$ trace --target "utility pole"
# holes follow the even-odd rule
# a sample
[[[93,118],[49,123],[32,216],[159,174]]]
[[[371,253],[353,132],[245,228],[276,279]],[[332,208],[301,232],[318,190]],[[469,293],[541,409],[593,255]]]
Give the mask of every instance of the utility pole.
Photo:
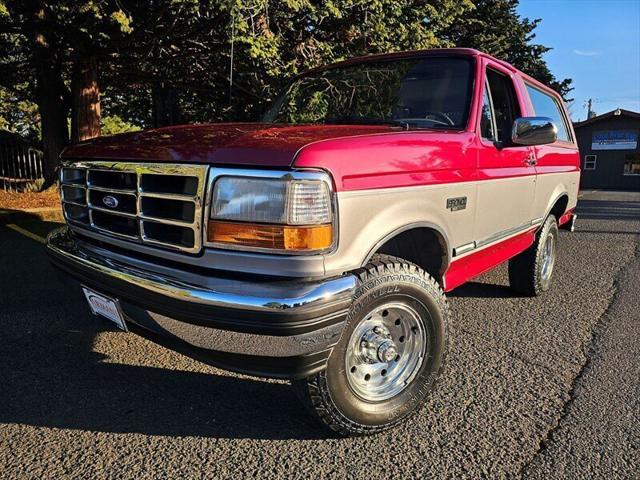
[[[592,118],[596,116],[596,113],[593,111],[592,106],[593,102],[591,98],[590,97],[587,101],[585,106],[586,106],[588,110],[587,115],[587,120]]]

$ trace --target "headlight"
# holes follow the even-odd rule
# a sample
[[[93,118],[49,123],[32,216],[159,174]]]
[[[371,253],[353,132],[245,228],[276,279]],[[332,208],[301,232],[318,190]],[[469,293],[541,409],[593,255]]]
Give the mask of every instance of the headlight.
[[[223,247],[228,246],[268,249],[290,252],[308,252],[325,250],[331,247],[334,240],[332,202],[330,187],[325,180],[318,179],[260,178],[256,177],[222,176],[215,181],[212,197],[207,236],[210,243]]]

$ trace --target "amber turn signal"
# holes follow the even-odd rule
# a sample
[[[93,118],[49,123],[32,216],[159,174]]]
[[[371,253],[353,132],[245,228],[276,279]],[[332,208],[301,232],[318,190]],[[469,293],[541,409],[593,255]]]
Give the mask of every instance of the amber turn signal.
[[[312,226],[269,225],[234,222],[209,221],[207,234],[209,242],[247,247],[256,247],[289,251],[304,251],[323,250],[329,248],[333,242],[332,224]]]

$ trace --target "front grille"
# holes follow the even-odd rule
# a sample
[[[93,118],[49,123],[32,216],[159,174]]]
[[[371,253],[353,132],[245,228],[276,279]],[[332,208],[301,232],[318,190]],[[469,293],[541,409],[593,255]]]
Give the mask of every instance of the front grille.
[[[202,212],[207,166],[191,165],[144,164],[122,162],[101,162],[81,162],[62,168],[60,177],[63,212],[70,225],[90,229],[106,235],[192,253],[198,253],[203,245],[201,232]]]

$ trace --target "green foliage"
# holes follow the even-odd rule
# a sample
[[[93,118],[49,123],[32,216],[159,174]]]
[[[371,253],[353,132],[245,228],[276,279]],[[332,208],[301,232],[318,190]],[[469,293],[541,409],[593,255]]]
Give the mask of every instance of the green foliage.
[[[533,43],[538,20],[521,19],[516,13],[517,0],[118,0],[43,0],[26,2],[22,0],[0,0],[0,88],[0,118],[12,128],[32,136],[38,134],[33,107],[36,102],[34,83],[32,14],[30,5],[44,4],[49,19],[46,27],[54,40],[63,84],[70,89],[73,69],[77,57],[88,53],[98,56],[104,133],[113,133],[133,127],[147,128],[164,122],[197,122],[257,118],[290,77],[306,69],[354,56],[401,50],[457,46],[475,47],[508,61],[566,95],[571,89],[570,80],[556,80],[544,62],[543,55],[549,48]],[[326,100],[314,94],[310,99],[313,109],[320,113],[327,108]]]
[[[258,93],[265,100],[270,99],[282,84],[283,80],[303,70],[354,56],[402,50],[430,48],[451,45],[440,38],[440,32],[449,26],[457,17],[473,7],[471,1],[445,0],[418,1],[414,0],[337,0],[322,2],[299,0],[287,0],[279,2],[269,2],[265,0],[238,1],[230,13],[235,34],[233,38],[236,54],[234,78],[248,90]],[[244,101],[243,92],[235,92]]]
[[[541,19],[520,18],[517,12],[518,0],[476,0],[472,9],[461,16],[447,28],[443,32],[444,37],[457,46],[475,48],[512,64],[524,72],[555,89],[568,100],[567,95],[572,89],[570,79],[557,80],[548,68],[543,56],[550,48],[534,43],[535,35],[534,31]]]
[[[118,10],[111,13],[111,18],[120,26],[120,30],[124,33],[131,33],[133,30],[131,26],[131,21],[132,21],[131,17],[127,16],[122,10]]]
[[[411,61],[400,61],[389,63],[374,63],[363,65],[357,68],[337,68],[300,78],[289,87],[284,98],[278,100],[283,105],[275,105],[269,116],[275,121],[283,123],[321,123],[335,121],[346,118],[356,121],[360,118],[382,120],[392,117],[392,106],[397,102],[397,94],[400,82],[415,62]]]
[[[12,91],[0,86],[0,129],[8,130],[17,133],[30,142],[37,142],[40,137],[40,128],[38,108],[36,104],[24,99],[25,95],[21,94],[19,87],[17,91]]]
[[[139,126],[135,125],[124,120],[120,117],[116,115],[111,116],[103,116],[101,119],[101,134],[106,136],[111,135],[122,133],[138,131],[141,129]]]

